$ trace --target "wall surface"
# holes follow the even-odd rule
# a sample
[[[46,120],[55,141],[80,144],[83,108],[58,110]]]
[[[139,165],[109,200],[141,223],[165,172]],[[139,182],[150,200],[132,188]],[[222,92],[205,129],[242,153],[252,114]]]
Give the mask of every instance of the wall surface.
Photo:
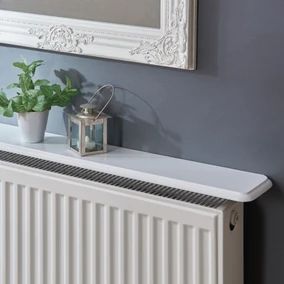
[[[16,71],[11,68],[11,63],[23,57],[30,61],[34,59],[44,59],[46,64],[39,73],[39,77],[46,77],[55,82],[60,82],[59,78],[67,72],[84,95],[90,95],[98,84],[111,83],[120,87],[109,110],[114,115],[111,142],[131,148],[261,173],[270,176],[274,183],[273,189],[257,201],[246,206],[246,224],[245,237],[246,247],[245,274],[246,284],[284,284],[284,228],[283,224],[284,208],[284,36],[284,0],[248,0],[244,1],[226,0],[199,0],[199,30],[198,71],[190,72],[82,57],[43,52],[4,46],[0,47],[0,86],[5,86],[15,79]],[[65,133],[62,110],[54,109],[50,116],[48,130],[52,132]],[[14,119],[1,119],[2,122],[15,123]]]

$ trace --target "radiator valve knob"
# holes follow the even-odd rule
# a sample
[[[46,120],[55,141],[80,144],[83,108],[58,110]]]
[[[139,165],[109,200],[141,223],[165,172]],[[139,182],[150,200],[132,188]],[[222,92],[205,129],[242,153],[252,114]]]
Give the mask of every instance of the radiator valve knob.
[[[235,228],[239,220],[239,215],[237,211],[235,210],[234,209],[231,213],[230,222],[230,229],[232,232]]]

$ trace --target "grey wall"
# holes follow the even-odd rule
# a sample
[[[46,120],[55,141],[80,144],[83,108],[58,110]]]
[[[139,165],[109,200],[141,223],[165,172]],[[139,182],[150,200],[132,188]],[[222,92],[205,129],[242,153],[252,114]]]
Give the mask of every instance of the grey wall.
[[[246,230],[245,234],[246,250],[245,274],[246,284],[277,284],[284,283],[284,228],[283,223],[284,207],[284,56],[284,0],[248,0],[244,1],[226,0],[200,0],[199,19],[199,66],[197,72],[186,72],[119,62],[55,54],[8,47],[0,47],[0,85],[4,86],[13,81],[16,73],[10,66],[12,61],[24,57],[29,60],[41,58],[47,62],[39,75],[55,81],[59,81],[54,72],[62,69],[69,72],[82,93],[92,92],[95,84],[112,83],[125,89],[118,91],[110,110],[115,116],[115,129],[121,129],[121,137],[118,130],[112,141],[127,147],[204,162],[267,174],[272,178],[275,185],[272,191],[253,203],[246,206]],[[64,129],[61,110],[54,110],[50,117],[48,130],[63,133]],[[12,124],[14,120],[3,120]]]

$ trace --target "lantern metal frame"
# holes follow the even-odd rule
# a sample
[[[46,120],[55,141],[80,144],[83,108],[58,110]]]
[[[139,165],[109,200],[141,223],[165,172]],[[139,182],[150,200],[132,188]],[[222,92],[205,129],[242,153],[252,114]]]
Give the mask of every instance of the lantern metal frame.
[[[91,98],[88,103],[80,107],[86,107],[90,105],[96,95],[103,89],[109,87],[112,89],[112,94],[110,98],[104,106],[101,111],[94,113],[92,117],[88,118],[88,116],[81,115],[81,117],[76,114],[68,114],[68,136],[67,134],[68,142],[68,146],[71,151],[81,155],[82,156],[86,156],[105,153],[107,152],[107,146],[108,148],[107,140],[108,128],[107,121],[110,117],[103,112],[112,99],[114,95],[114,87],[111,85],[104,85],[96,91],[96,92]],[[85,139],[86,135],[86,126],[92,126],[96,127],[96,125],[102,125],[103,129],[103,134],[102,140],[103,138],[102,150],[86,152],[86,143]],[[79,146],[78,147],[78,151],[74,149],[71,145],[72,139],[72,123],[76,124],[79,128],[78,139]]]

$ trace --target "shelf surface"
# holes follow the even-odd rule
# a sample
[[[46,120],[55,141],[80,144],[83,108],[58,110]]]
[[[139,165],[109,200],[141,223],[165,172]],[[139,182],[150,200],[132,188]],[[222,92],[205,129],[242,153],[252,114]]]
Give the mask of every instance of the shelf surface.
[[[264,175],[211,165],[159,155],[117,147],[109,146],[109,152],[105,154],[101,154],[87,157],[81,157],[68,150],[65,137],[53,134],[46,134],[45,142],[38,144],[24,144],[20,142],[19,131],[17,127],[4,124],[0,124],[0,150],[21,154],[85,168],[108,173],[141,180],[190,191],[235,201],[242,202],[249,202],[255,200],[271,188],[272,184],[270,180]]]

